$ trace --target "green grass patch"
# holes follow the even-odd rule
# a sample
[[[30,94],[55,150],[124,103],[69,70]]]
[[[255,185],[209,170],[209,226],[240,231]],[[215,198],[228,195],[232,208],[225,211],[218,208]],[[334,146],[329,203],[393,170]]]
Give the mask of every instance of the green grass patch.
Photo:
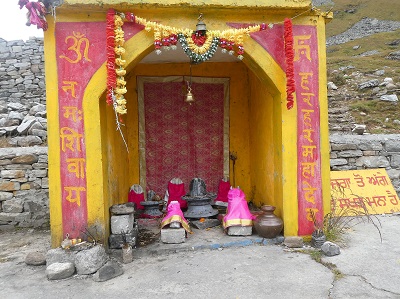
[[[386,59],[389,53],[400,50],[399,47],[391,46],[387,44],[399,38],[400,34],[400,30],[392,32],[387,32],[379,33],[359,39],[348,42],[344,44],[331,46],[327,48],[327,61],[328,69],[336,69],[342,66],[352,65],[358,70],[362,72],[369,72],[377,69],[381,69],[386,66],[391,68],[389,76],[391,76],[395,80],[400,78],[399,74],[398,61]],[[357,55],[374,50],[378,51],[380,53],[369,56],[362,57]],[[353,46],[359,46],[359,48],[354,51]]]

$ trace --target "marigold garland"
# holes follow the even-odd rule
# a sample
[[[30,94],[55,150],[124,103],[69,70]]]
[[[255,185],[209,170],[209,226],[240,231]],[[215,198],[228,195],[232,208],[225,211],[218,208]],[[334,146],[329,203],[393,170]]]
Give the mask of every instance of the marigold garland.
[[[107,13],[106,22],[107,20],[106,31],[106,35],[107,39],[106,41],[107,47],[106,45],[107,61],[107,94],[106,98],[107,104],[111,105],[113,102],[112,95],[114,90],[116,86],[116,81],[115,58],[115,37],[114,32],[115,26],[114,21],[115,11],[111,8]]]
[[[115,111],[119,115],[127,113],[126,102],[124,95],[127,91],[124,76],[126,73],[124,67],[126,63],[122,56],[125,52],[123,46],[125,41],[124,36],[124,32],[122,28],[125,16],[124,14],[117,14],[114,10],[110,9],[107,14],[107,89],[108,87],[107,96],[107,103],[112,104]]]
[[[121,57],[125,54],[124,43],[124,32],[122,28],[124,21],[134,22],[145,27],[146,32],[154,31],[154,46],[157,54],[161,54],[163,50],[175,49],[178,42],[181,44],[183,50],[189,57],[192,63],[201,63],[210,59],[216,53],[218,46],[221,47],[223,53],[236,54],[238,59],[242,60],[244,52],[244,37],[248,36],[252,33],[265,30],[272,27],[273,25],[260,24],[237,29],[229,29],[221,31],[217,30],[209,30],[202,32],[162,25],[158,23],[136,16],[132,13],[118,14],[111,8],[107,14],[107,86],[108,90],[107,95],[107,103],[114,105],[115,111],[119,114],[123,114],[127,113],[124,95],[127,91],[124,77],[126,73],[124,66],[127,62]],[[285,58],[286,56],[287,92],[287,109],[293,108],[294,102],[294,98],[293,94],[295,90],[294,71],[293,61],[294,57],[293,45],[292,24],[291,19],[285,19],[284,24]]]

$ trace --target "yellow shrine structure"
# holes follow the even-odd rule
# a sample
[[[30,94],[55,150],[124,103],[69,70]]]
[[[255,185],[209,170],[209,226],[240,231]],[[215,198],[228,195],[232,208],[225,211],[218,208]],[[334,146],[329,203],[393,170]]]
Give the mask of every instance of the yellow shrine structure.
[[[109,208],[114,204],[126,202],[129,189],[132,184],[141,184],[144,189],[149,189],[151,170],[157,175],[167,167],[181,164],[170,160],[167,153],[155,151],[171,141],[184,135],[172,135],[174,123],[161,122],[162,128],[156,123],[156,141],[145,138],[151,128],[144,128],[142,120],[175,119],[172,112],[179,111],[181,116],[206,99],[206,94],[210,92],[211,103],[222,103],[214,109],[197,109],[196,119],[206,127],[213,112],[221,116],[222,128],[218,126],[215,139],[220,142],[220,147],[208,155],[219,155],[221,163],[214,167],[201,155],[207,155],[207,146],[203,146],[187,171],[208,167],[212,173],[227,177],[245,192],[247,200],[258,206],[267,204],[276,206],[276,214],[284,220],[284,236],[309,235],[313,231],[312,212],[320,219],[330,210],[328,117],[326,79],[325,24],[332,16],[313,8],[310,0],[271,0],[267,1],[245,0],[239,2],[230,0],[198,1],[166,0],[161,2],[152,0],[84,0],[65,0],[53,7],[53,14],[46,16],[49,26],[44,36],[48,127],[50,208],[52,246],[58,246],[68,232],[70,238],[79,237],[86,228],[94,231],[100,239],[106,240],[109,234]],[[191,152],[191,146],[200,148],[201,140],[193,144],[183,139],[174,157],[184,156]],[[176,93],[179,99],[171,109],[162,99]],[[153,167],[149,155],[152,140],[156,155],[154,161],[162,156],[161,162]],[[178,82],[180,87],[166,87],[157,94],[157,83]],[[189,85],[193,83],[193,95],[195,102],[191,105],[185,101]],[[204,25],[204,39],[194,36],[198,24]],[[211,128],[196,127],[197,134],[211,135]],[[142,105],[153,96],[155,103],[148,109]],[[112,53],[109,45],[123,48]],[[122,70],[113,81],[111,72]]]

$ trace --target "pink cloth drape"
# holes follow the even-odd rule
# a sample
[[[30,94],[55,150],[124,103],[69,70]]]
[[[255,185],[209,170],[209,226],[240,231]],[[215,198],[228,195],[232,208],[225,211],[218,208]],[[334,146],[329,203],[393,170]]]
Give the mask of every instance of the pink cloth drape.
[[[228,193],[228,204],[227,213],[223,219],[223,225],[225,229],[231,226],[252,226],[255,216],[252,215],[248,207],[247,201],[246,201],[244,192],[238,188],[232,188]]]
[[[131,202],[135,204],[135,208],[139,210],[144,210],[144,207],[139,203],[143,201],[144,201],[144,193],[137,193],[133,190],[131,190],[128,195],[128,202]]]
[[[173,222],[179,222],[182,226],[187,232],[191,232],[190,226],[189,225],[187,221],[184,217],[182,210],[181,210],[179,202],[175,201],[171,201],[168,206],[167,209],[167,214],[163,219],[161,223],[161,228]]]
[[[186,194],[185,190],[184,183],[179,184],[175,184],[171,182],[168,182],[168,190],[169,196],[168,203],[167,207],[173,201],[177,201],[179,204],[181,209],[182,208],[187,208],[187,202],[181,198]]]

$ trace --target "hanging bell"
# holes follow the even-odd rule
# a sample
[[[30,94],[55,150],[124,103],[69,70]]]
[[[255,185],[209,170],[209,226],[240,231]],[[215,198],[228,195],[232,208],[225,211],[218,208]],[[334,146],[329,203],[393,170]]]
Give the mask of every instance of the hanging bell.
[[[206,29],[206,25],[202,20],[198,20],[200,21],[196,24],[196,31],[200,31],[204,32],[208,29]]]
[[[186,103],[192,104],[195,100],[191,91],[191,89],[189,86],[188,90],[185,100]]]

